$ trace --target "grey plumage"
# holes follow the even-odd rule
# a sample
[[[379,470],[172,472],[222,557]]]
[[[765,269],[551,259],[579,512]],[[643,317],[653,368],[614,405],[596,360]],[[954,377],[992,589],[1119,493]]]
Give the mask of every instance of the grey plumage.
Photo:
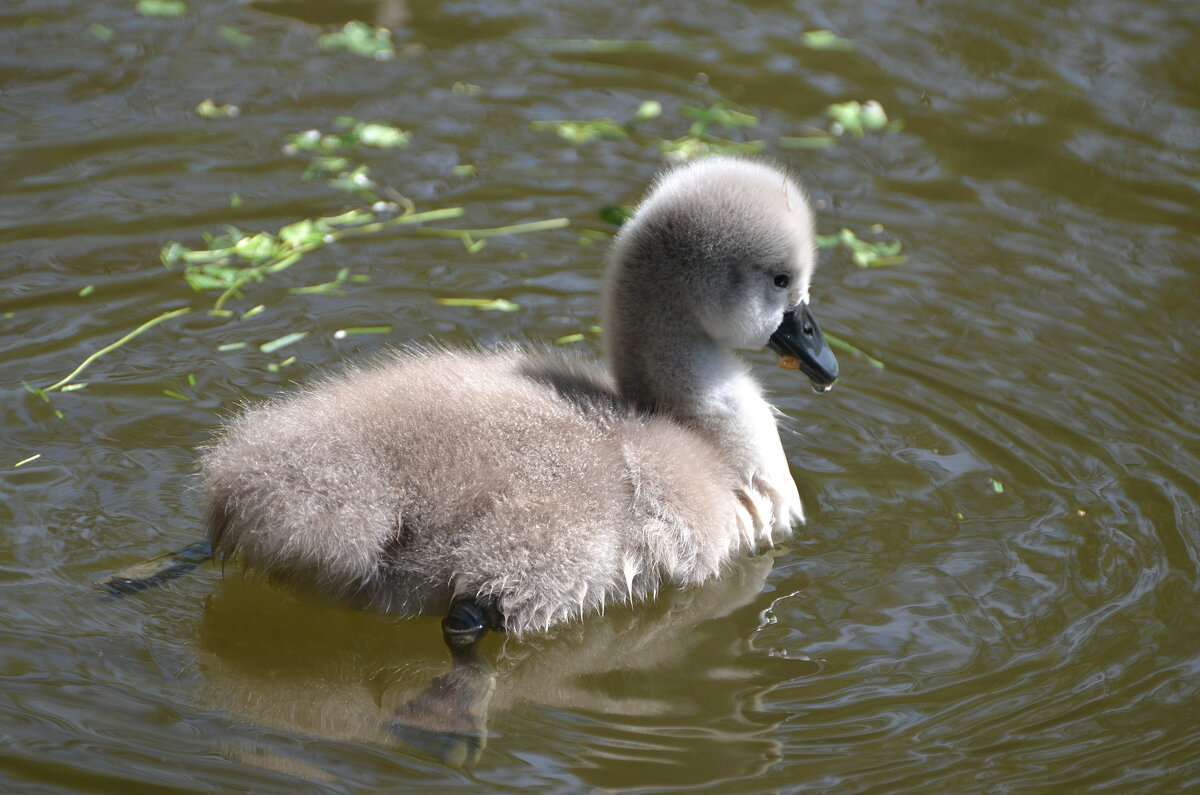
[[[689,585],[714,577],[731,555],[774,540],[804,517],[769,406],[735,350],[763,348],[786,310],[806,299],[814,260],[811,215],[801,191],[776,168],[743,160],[716,157],[671,171],[660,180],[615,241],[606,283],[604,316],[607,370],[556,350],[505,347],[487,352],[415,346],[240,415],[202,456],[211,537],[218,556],[239,556],[248,568],[380,609],[404,613],[444,613],[452,599],[468,598],[488,606],[501,626],[513,632],[544,628],[618,601],[641,599],[667,584]]]

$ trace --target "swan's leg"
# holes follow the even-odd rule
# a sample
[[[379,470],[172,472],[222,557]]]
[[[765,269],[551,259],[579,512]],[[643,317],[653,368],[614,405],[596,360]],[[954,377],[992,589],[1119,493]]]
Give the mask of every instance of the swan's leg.
[[[472,601],[458,601],[453,604],[442,623],[443,637],[452,655],[452,666],[449,672],[435,678],[427,688],[397,710],[390,725],[391,729],[405,741],[424,750],[449,765],[460,767],[476,763],[486,744],[486,721],[489,702],[495,687],[495,672],[478,650],[478,643],[493,623],[487,611]]]
[[[472,664],[481,661],[476,647],[489,628],[489,618],[485,610],[473,601],[460,600],[453,603],[447,615],[441,623],[444,641],[449,648],[455,664]]]

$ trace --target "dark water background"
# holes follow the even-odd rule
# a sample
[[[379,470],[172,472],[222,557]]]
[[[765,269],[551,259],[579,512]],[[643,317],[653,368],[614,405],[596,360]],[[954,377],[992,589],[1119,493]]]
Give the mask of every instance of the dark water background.
[[[45,0],[0,8],[0,454],[0,783],[5,791],[281,790],[406,790],[999,791],[1163,792],[1200,788],[1200,245],[1200,5],[1192,2],[716,2],[632,4],[453,1],[345,6],[302,0],[270,6],[196,1],[182,18],[141,16],[132,2]],[[581,331],[592,350],[606,225],[598,210],[637,199],[664,159],[646,139],[571,144],[531,121],[630,117],[646,99],[664,105],[647,138],[683,135],[682,105],[707,107],[720,98],[758,116],[761,125],[731,137],[761,140],[808,185],[822,230],[902,242],[906,264],[858,269],[843,248],[823,251],[813,304],[825,329],[882,361],[883,369],[842,352],[842,382],[820,399],[763,354],[757,368],[788,418],[784,439],[811,521],[775,556],[745,562],[715,587],[590,619],[549,638],[488,642],[501,673],[487,751],[472,771],[451,771],[386,736],[378,719],[447,664],[434,620],[396,620],[308,602],[208,566],[147,594],[104,602],[96,579],[198,537],[203,507],[190,487],[196,448],[240,400],[267,396],[349,358],[412,339],[549,341]],[[466,217],[441,226],[488,227],[565,216],[570,228],[491,239],[473,254],[459,241],[393,231],[327,245],[229,302],[234,318],[208,315],[215,293],[196,294],[158,255],[171,239],[196,249],[228,223],[253,233],[362,206],[355,196],[302,176],[308,158],[283,153],[288,134],[331,126],[343,114],[410,130],[410,147],[348,155],[422,210],[460,205]],[[903,130],[844,137],[828,150],[789,151],[777,140],[829,125],[829,103],[877,99]],[[396,58],[381,62],[320,48],[315,41],[353,16],[395,22]],[[173,308],[192,307],[91,364],[84,389],[39,399],[20,382],[44,388],[135,327]],[[546,40],[584,37],[656,42],[612,54]],[[436,297],[508,298],[520,307],[508,313],[441,305]],[[825,28],[854,41],[853,52],[806,48],[801,34]],[[360,277],[336,296],[287,292],[333,279],[341,267]],[[202,119],[194,109],[206,98],[240,107],[237,118]],[[309,336],[270,354],[257,346],[300,330]],[[391,332],[339,337],[338,329],[378,324]]]

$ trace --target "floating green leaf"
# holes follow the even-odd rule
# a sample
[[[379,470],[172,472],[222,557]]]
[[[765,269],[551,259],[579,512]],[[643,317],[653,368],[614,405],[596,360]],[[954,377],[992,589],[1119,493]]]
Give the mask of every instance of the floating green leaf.
[[[289,135],[284,149],[285,153],[309,152],[319,156],[339,156],[363,147],[383,149],[405,148],[411,143],[411,133],[381,122],[369,122],[346,116],[336,118],[334,127],[341,131],[326,134],[315,128],[301,133]],[[333,170],[326,165],[327,170]]]
[[[634,211],[634,207],[630,205],[614,205],[607,205],[600,210],[599,214],[602,219],[617,226],[621,226],[628,220],[633,217]]]
[[[88,31],[99,40],[106,43],[110,41],[114,35],[113,31],[109,28],[99,23],[93,23],[88,27]]]
[[[218,314],[224,311],[225,301],[240,296],[243,288],[250,284],[260,282],[267,276],[291,267],[305,254],[349,236],[378,233],[386,229],[457,217],[464,211],[460,207],[409,213],[379,221],[370,211],[355,209],[336,216],[302,220],[284,227],[275,235],[265,232],[247,235],[234,227],[227,227],[223,233],[204,235],[209,249],[192,250],[175,241],[169,242],[161,251],[160,258],[166,267],[183,266],[185,279],[195,291],[222,290],[212,309]],[[487,235],[491,230],[477,230],[478,234]]]
[[[902,245],[900,241],[880,242],[871,242],[860,239],[850,229],[842,228],[836,235],[816,235],[815,240],[820,248],[829,248],[841,245],[847,248],[851,253],[854,263],[860,267],[880,267],[901,264],[908,260],[901,253]],[[877,227],[877,231],[882,231],[882,227]]]
[[[634,117],[636,121],[647,121],[659,117],[662,112],[662,107],[661,103],[655,100],[648,100],[641,103]]]
[[[901,125],[897,122],[890,122],[881,104],[873,99],[861,104],[856,101],[831,104],[826,108],[826,112],[834,121],[830,131],[835,135],[840,135],[844,132],[849,132],[857,138],[863,138],[866,131],[899,130]]]
[[[759,140],[739,142],[705,133],[701,136],[689,135],[673,140],[659,140],[659,148],[666,159],[676,163],[714,154],[741,155],[753,154],[762,151],[765,147],[765,143]]]
[[[171,17],[178,17],[187,13],[188,7],[186,3],[181,0],[138,0],[135,8],[137,13],[148,16]]]
[[[610,118],[603,118],[585,121],[531,121],[531,129],[552,131],[568,142],[577,145],[597,140],[625,140],[630,135],[627,126]]]
[[[409,142],[409,134],[397,128],[381,123],[372,122],[356,125],[354,130],[359,140],[363,145],[384,149],[388,149],[407,146]]]
[[[211,98],[207,98],[199,103],[195,109],[197,114],[204,118],[232,118],[240,115],[240,107],[230,104],[217,105]]]
[[[359,21],[352,21],[345,24],[341,31],[320,36],[317,41],[319,46],[328,50],[346,50],[356,55],[381,61],[394,59],[395,51],[391,32],[387,27],[370,25]]]
[[[840,37],[828,30],[814,30],[804,32],[801,38],[803,45],[811,49],[822,50],[831,50],[850,51],[855,49],[855,44],[852,40]]]
[[[735,129],[741,129],[758,126],[760,120],[752,114],[726,106],[723,102],[718,101],[705,108],[685,105],[680,108],[680,113],[686,117],[694,120],[689,130],[689,134],[699,136],[712,126],[723,126]]]
[[[232,26],[227,25],[221,25],[218,29],[218,33],[221,37],[239,47],[244,48],[249,47],[254,41],[253,37],[240,31]]]

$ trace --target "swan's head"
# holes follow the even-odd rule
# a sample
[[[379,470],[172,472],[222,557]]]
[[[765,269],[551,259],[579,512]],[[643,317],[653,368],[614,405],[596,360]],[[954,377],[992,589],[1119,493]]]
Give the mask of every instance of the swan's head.
[[[728,349],[759,349],[768,345],[779,354],[795,358],[818,392],[828,389],[838,376],[838,365],[808,307],[810,281],[816,263],[812,213],[802,190],[784,172],[768,165],[736,158],[714,157],[671,170],[660,179],[616,239],[608,287],[610,321],[622,322],[622,313],[636,311],[629,303],[647,302],[646,296],[660,296],[655,309],[676,315],[674,319]]]

